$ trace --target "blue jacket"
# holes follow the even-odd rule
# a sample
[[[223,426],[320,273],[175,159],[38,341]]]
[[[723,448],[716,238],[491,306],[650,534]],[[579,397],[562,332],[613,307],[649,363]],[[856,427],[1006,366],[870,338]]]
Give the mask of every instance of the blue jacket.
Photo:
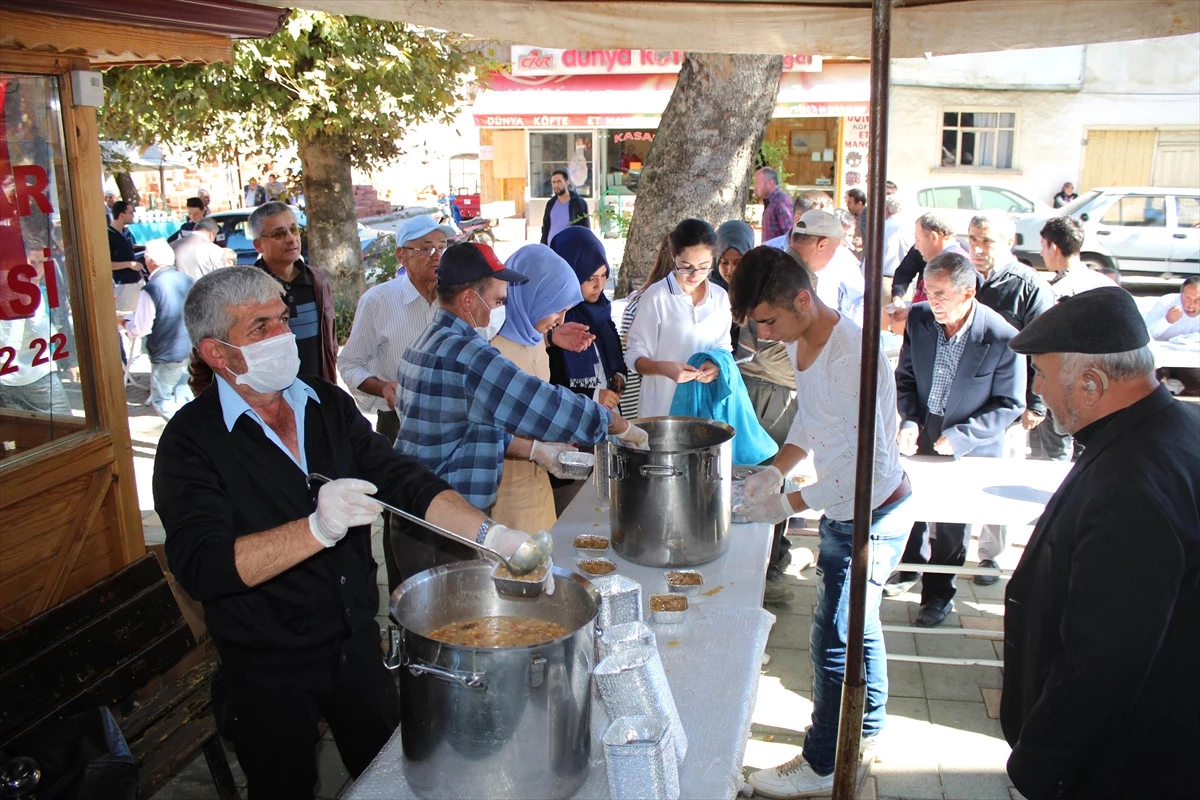
[[[717,349],[694,354],[687,363],[697,368],[706,361],[713,361],[720,369],[719,378],[707,384],[696,381],[678,384],[670,410],[671,416],[690,416],[716,420],[730,425],[737,431],[733,441],[733,460],[735,464],[756,465],[774,456],[778,451],[778,446],[759,421],[740,373],[730,352]]]
[[[1024,357],[1009,349],[1008,342],[1017,332],[996,312],[977,301],[974,318],[967,333],[967,342],[951,385],[941,429],[954,449],[955,457],[970,456],[999,457],[1003,454],[1003,433],[1023,412],[1026,394],[1026,367]],[[931,389],[938,336],[937,325],[928,302],[913,304],[910,310],[896,374],[897,404],[903,422],[911,421],[925,429],[929,415],[928,400]]]

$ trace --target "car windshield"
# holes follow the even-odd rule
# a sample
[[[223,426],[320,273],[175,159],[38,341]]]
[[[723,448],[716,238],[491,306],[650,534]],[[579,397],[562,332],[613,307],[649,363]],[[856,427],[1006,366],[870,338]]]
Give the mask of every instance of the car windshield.
[[[1073,216],[1077,213],[1103,193],[1099,190],[1093,189],[1078,196],[1075,200],[1056,210],[1057,215]]]

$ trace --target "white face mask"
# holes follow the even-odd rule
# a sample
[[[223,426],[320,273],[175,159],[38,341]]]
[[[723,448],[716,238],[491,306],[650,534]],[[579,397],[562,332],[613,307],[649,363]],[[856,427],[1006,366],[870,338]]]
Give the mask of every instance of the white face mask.
[[[488,326],[475,326],[475,329],[484,340],[489,342],[499,331],[506,319],[506,309],[503,305],[499,307],[490,309],[490,314]],[[477,293],[483,303],[487,305],[486,301]]]
[[[217,340],[240,351],[246,363],[246,372],[242,374],[233,373],[237,384],[246,385],[255,391],[263,393],[269,393],[281,391],[289,387],[296,379],[300,366],[295,334],[290,332],[239,347]]]

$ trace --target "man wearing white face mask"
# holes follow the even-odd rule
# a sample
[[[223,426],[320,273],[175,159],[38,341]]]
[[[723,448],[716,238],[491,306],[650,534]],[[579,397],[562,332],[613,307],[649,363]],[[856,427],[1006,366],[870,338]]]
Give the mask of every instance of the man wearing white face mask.
[[[588,398],[530,375],[504,356],[483,337],[497,323],[507,298],[508,283],[524,283],[528,278],[503,266],[489,246],[466,242],[449,247],[442,256],[436,277],[439,307],[429,328],[403,353],[398,373],[400,428],[395,445],[396,451],[412,456],[448,482],[476,508],[489,511],[495,503],[506,453],[509,458],[540,459],[537,445],[549,442],[597,443],[610,433],[635,446],[647,443],[646,432]],[[389,539],[403,580],[430,567],[475,556],[413,525],[394,525]]]
[[[214,384],[177,412],[160,437],[153,481],[155,506],[164,524],[169,566],[185,590],[204,605],[206,621],[222,660],[214,688],[214,711],[221,733],[232,741],[248,780],[250,797],[312,797],[317,775],[315,746],[320,719],[328,721],[348,772],[358,776],[388,740],[399,722],[397,687],[381,661],[379,631],[374,618],[379,606],[375,561],[371,557],[370,526],[382,508],[372,495],[510,557],[529,535],[487,522],[486,516],[418,462],[394,451],[369,425],[343,390],[315,376],[296,377],[301,363],[278,282],[257,268],[231,267],[212,272],[196,282],[185,303],[184,316],[191,342],[214,375]],[[332,482],[309,486],[310,472],[333,477]]]

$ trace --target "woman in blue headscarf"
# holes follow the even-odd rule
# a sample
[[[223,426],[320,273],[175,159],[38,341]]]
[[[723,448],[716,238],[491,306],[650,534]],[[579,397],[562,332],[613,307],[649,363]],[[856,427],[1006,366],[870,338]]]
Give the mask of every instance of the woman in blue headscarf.
[[[491,340],[492,345],[524,371],[546,381],[550,379],[549,361],[544,337],[550,329],[562,323],[566,311],[583,301],[582,293],[571,267],[546,245],[530,244],[519,249],[506,261],[506,267],[528,277],[528,283],[509,286],[504,325]],[[509,527],[528,531],[549,530],[557,518],[548,474],[538,461],[539,452],[547,452],[555,459],[562,446],[535,443],[531,460],[506,459],[496,501],[490,516]]]
[[[566,313],[565,321],[583,324],[595,339],[588,347],[580,351],[558,347],[551,342],[549,348],[551,383],[564,386],[579,394],[583,394],[611,409],[616,408],[626,381],[627,373],[619,336],[612,318],[611,305],[603,290],[609,274],[609,266],[603,245],[590,229],[578,225],[558,233],[550,243],[551,248],[569,264],[580,286],[583,300]]]

